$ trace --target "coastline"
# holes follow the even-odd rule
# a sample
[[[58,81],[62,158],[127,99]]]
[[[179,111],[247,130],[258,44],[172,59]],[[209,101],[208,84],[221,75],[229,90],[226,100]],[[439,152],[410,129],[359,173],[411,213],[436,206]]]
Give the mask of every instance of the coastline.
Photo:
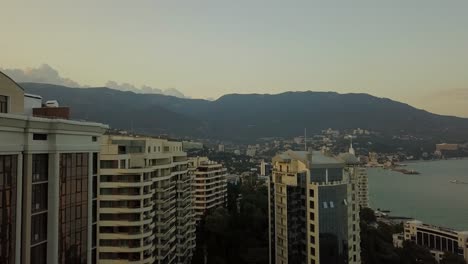
[[[468,184],[456,184],[449,182],[455,180],[468,182],[468,158],[463,159],[448,160],[421,160],[409,162],[409,169],[413,169],[419,171],[421,175],[413,177],[387,169],[379,168],[367,168],[369,184],[369,196],[371,207],[391,211],[387,214],[391,217],[405,217],[417,219],[429,224],[451,228],[457,230],[468,230],[468,201],[467,197],[468,189]]]

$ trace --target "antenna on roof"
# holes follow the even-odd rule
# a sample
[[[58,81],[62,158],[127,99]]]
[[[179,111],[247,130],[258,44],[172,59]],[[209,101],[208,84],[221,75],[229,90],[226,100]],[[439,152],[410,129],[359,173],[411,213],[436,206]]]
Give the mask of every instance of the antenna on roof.
[[[304,150],[307,151],[307,130],[308,129],[304,128]]]
[[[355,155],[355,151],[353,147],[353,137],[351,134],[350,138],[350,142],[349,153],[353,155]]]

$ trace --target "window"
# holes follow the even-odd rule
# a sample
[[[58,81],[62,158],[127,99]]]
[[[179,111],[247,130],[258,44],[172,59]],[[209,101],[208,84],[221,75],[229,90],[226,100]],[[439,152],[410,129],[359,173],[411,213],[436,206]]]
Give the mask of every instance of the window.
[[[312,197],[310,198],[314,197],[314,191],[315,190],[311,189],[309,191],[309,197]]]
[[[47,139],[47,134],[43,134],[35,133],[33,135],[33,140],[40,141],[46,141]]]
[[[0,95],[0,113],[8,113],[8,98],[9,97],[5,96]]]
[[[92,183],[92,197],[93,199],[97,198],[97,176],[93,176]]]
[[[48,187],[47,183],[42,183],[40,184],[33,184],[32,187],[32,210],[31,208],[32,213],[34,213],[42,211],[47,210],[47,200],[48,195],[47,190],[48,192]]]
[[[314,201],[310,201],[309,203],[309,207],[312,209],[314,209]]]
[[[0,215],[3,217],[0,217],[1,248],[0,253],[0,262],[7,264],[15,263],[15,246],[17,239],[22,239],[15,236],[16,224],[16,207],[17,203],[16,198],[17,187],[16,183],[17,177],[18,160],[16,155],[0,155]]]
[[[46,264],[47,262],[46,258],[47,250],[47,243],[44,243],[40,244],[31,248],[31,260],[36,264]]]
[[[96,136],[92,136],[92,142],[97,142],[97,137]]]
[[[93,159],[92,163],[93,162],[92,166],[93,174],[97,174],[98,172],[98,153],[93,153]]]
[[[100,167],[103,169],[117,169],[118,167],[118,161],[116,160],[102,160],[100,163]]]
[[[310,220],[314,221],[315,219],[315,214],[312,212],[310,212]]]
[[[88,218],[88,183],[90,166],[88,153],[62,153],[60,157],[59,186],[60,184],[59,193],[59,221],[60,225],[58,228],[59,232],[58,237],[59,241],[58,256],[59,263],[87,263],[87,244],[88,228],[87,224]]]
[[[48,154],[33,154],[32,161],[32,182],[43,182],[48,180]]]
[[[31,219],[31,244],[37,244],[47,239],[47,214],[43,213],[44,214],[33,215]]]

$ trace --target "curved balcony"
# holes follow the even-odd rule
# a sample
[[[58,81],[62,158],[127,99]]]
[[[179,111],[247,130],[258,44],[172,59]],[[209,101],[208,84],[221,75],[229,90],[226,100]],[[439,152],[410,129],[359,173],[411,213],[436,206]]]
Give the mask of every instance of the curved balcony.
[[[100,233],[100,239],[117,239],[115,240],[124,239],[144,239],[152,236],[153,235],[154,235],[152,230],[150,229],[147,230],[142,232],[132,233]]]
[[[118,220],[101,220],[99,223],[100,226],[108,226],[112,227],[117,226],[142,226],[151,224],[153,221],[153,219],[149,218],[150,219],[139,220],[133,221],[117,219]]]
[[[154,191],[151,191],[145,194],[137,194],[133,195],[125,194],[108,194],[100,195],[99,198],[101,200],[108,201],[112,201],[131,200],[138,200],[149,199],[153,197]]]
[[[148,257],[141,260],[131,260],[113,259],[100,259],[99,262],[101,264],[150,264],[154,263],[155,259],[153,256],[148,256]]]
[[[100,188],[115,188],[134,187],[143,187],[152,185],[152,181],[143,181],[141,182],[101,182],[100,184]]]
[[[122,253],[134,253],[143,252],[152,248],[153,247],[152,243],[150,243],[147,245],[133,247],[115,246],[102,246],[99,248],[100,252]]]
[[[132,208],[126,207],[104,207],[106,208],[101,207],[99,211],[101,213],[117,214],[122,213],[142,213],[150,211],[154,210],[153,209],[153,207],[152,202],[145,207]]]

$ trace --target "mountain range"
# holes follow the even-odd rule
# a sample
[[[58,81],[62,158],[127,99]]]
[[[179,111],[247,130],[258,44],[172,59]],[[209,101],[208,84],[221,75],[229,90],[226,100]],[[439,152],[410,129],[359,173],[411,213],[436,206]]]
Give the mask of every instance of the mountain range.
[[[279,94],[231,94],[225,95],[214,101],[182,98],[157,94],[141,94],[116,90],[104,87],[88,88],[76,88],[40,83],[20,83],[28,93],[41,95],[44,100],[58,100],[61,105],[71,107],[72,118],[107,123],[113,128],[125,129],[140,133],[181,137],[213,138],[227,140],[251,140],[262,137],[290,137],[302,134],[304,127],[313,133],[327,128],[342,129],[358,128],[368,129],[389,135],[404,134],[425,137],[433,137],[449,140],[468,139],[468,119],[456,117],[439,115],[415,108],[409,105],[384,98],[380,98],[366,94],[341,94],[333,92],[287,92]]]

